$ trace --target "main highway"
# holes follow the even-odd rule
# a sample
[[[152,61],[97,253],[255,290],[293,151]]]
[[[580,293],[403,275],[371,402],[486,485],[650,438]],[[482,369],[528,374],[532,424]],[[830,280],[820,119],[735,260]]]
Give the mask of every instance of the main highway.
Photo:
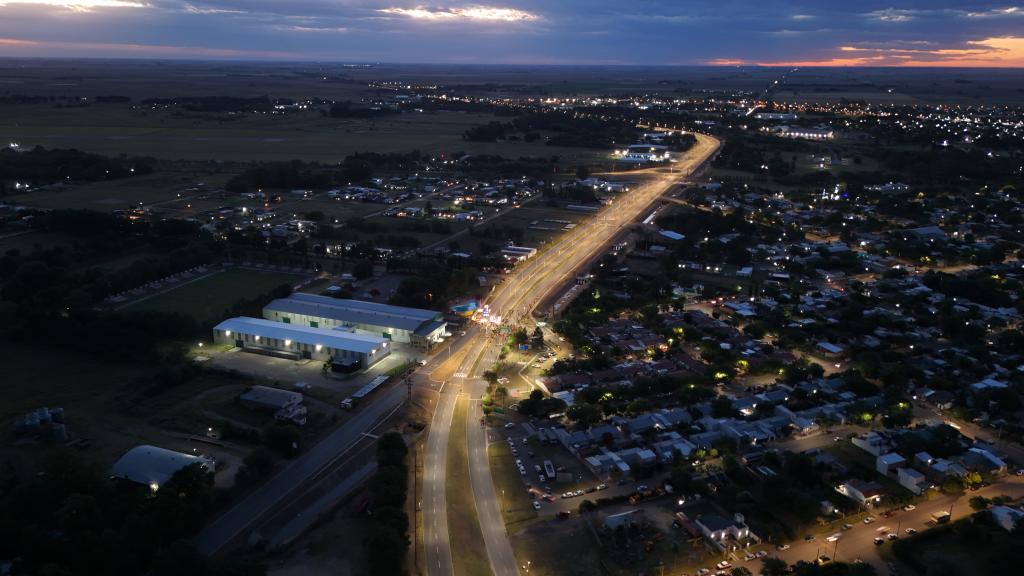
[[[444,497],[448,442],[454,405],[459,394],[469,394],[469,408],[466,431],[469,456],[469,472],[478,517],[492,573],[499,576],[515,576],[519,571],[501,515],[490,472],[485,431],[480,425],[481,409],[479,402],[486,390],[486,383],[478,376],[496,360],[501,343],[492,325],[474,324],[468,329],[452,362],[456,367],[451,379],[440,391],[438,403],[429,432],[425,457],[424,500],[422,505],[426,570],[429,576],[448,576],[453,574],[451,544],[447,532],[447,515],[474,513],[474,510],[448,510]],[[696,144],[673,166],[637,171],[648,178],[647,182],[618,197],[614,203],[558,239],[510,273],[485,301],[492,314],[513,325],[526,326],[534,309],[562,287],[605,249],[628,225],[641,217],[668,189],[700,168],[715,154],[721,144],[715,138],[698,134]]]

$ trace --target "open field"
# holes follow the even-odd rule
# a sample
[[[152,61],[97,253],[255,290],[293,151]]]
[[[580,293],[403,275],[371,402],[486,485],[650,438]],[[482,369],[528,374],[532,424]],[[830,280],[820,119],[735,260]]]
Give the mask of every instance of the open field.
[[[23,345],[8,345],[0,349],[0,361],[4,366],[5,398],[3,416],[7,426],[13,417],[43,406],[64,408],[69,438],[86,438],[91,445],[83,451],[47,443],[5,444],[1,453],[11,458],[17,469],[28,469],[38,464],[43,456],[62,457],[70,451],[101,467],[108,467],[126,450],[138,444],[151,444],[191,452],[193,445],[186,440],[187,434],[198,433],[210,420],[202,420],[197,411],[184,410],[192,400],[205,391],[223,386],[241,387],[244,381],[228,380],[214,374],[201,376],[174,388],[156,389],[147,378],[151,370],[141,364],[101,362],[90,356],[61,352],[59,363],[45,348]]]
[[[281,272],[240,269],[231,269],[217,272],[178,286],[149,298],[127,305],[124,310],[153,310],[165,312],[176,312],[190,316],[201,322],[212,321],[223,316],[224,311],[241,298],[251,298],[283,284],[295,284],[306,277],[304,275]]]
[[[185,192],[199,182],[205,182],[209,187],[222,186],[231,175],[190,171],[162,170],[152,174],[137,176],[106,182],[98,182],[65,187],[51,187],[12,197],[15,202],[29,206],[44,208],[66,208],[108,211],[136,206],[142,204],[148,207],[160,206],[201,195],[197,192]]]
[[[335,163],[356,152],[403,153],[415,150],[435,154],[465,151],[477,154],[495,154],[509,157],[558,155],[564,162],[593,157],[598,151],[515,141],[487,143],[463,141],[461,136],[467,129],[495,120],[491,114],[454,112],[406,113],[373,119],[341,119],[326,117],[314,110],[285,115],[256,114],[231,120],[226,120],[195,114],[135,110],[128,104],[103,104],[82,108],[55,108],[47,104],[0,105],[0,132],[24,146],[43,146],[49,148],[72,148],[109,155],[151,156],[165,160],[262,161],[297,159]]]
[[[445,495],[448,511],[448,522],[450,541],[458,545],[457,552],[452,555],[455,576],[482,576],[490,574],[490,567],[480,526],[469,478],[468,449],[465,431],[467,424],[467,398],[461,395],[456,402],[451,428],[454,432],[450,435],[447,456],[446,491]]]

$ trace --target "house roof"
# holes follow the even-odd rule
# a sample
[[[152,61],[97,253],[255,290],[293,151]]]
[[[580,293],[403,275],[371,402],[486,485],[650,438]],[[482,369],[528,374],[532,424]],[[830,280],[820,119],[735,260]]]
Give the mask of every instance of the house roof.
[[[262,337],[286,340],[313,345],[321,345],[331,348],[369,354],[374,351],[388,346],[388,341],[380,337],[328,329],[308,327],[263,319],[244,317],[226,319],[214,327],[217,330],[248,334]]]
[[[734,526],[738,528],[745,527],[745,524],[736,520],[713,514],[698,517],[696,521],[709,530],[715,532],[729,528]]]

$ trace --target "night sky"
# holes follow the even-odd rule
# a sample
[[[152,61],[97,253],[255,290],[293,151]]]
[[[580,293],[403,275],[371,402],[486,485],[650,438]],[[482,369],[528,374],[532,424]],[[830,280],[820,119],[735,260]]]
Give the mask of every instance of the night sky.
[[[868,0],[763,1],[705,0],[446,0],[430,3],[381,0],[0,0],[0,56],[95,57],[134,57],[362,62],[557,64],[720,64],[898,66],[981,66],[1024,67],[1024,6],[974,0],[891,3]]]

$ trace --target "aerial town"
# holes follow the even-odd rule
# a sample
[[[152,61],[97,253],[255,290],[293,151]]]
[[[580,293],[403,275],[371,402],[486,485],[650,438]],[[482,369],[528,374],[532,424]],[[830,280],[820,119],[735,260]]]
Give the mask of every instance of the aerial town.
[[[0,40],[0,296],[5,434],[0,446],[0,575],[398,576],[783,576],[980,576],[1012,573],[1024,532],[1024,63],[992,64],[1018,48],[988,48],[991,34],[951,61],[904,65],[887,58],[943,58],[956,49],[845,46],[839,54],[877,54],[852,63],[705,59],[692,66],[504,63],[486,46],[475,61],[419,56],[302,58],[221,48],[202,53],[131,43],[138,56],[97,60],[117,44]],[[528,34],[525,26],[564,26],[557,13],[482,6],[408,6],[345,17],[387,31],[414,30],[444,44],[448,30],[503,25],[484,34],[495,43]],[[102,19],[154,6],[120,2],[0,3],[0,15]],[[887,27],[949,18],[991,28],[1019,10],[996,6],[961,14],[888,8],[865,15]],[[189,14],[209,25],[262,17],[217,2],[159,12],[175,28]],[[302,35],[349,32],[326,15],[291,17]],[[672,13],[658,26],[685,27],[688,16]],[[792,17],[792,26],[831,16]]]

